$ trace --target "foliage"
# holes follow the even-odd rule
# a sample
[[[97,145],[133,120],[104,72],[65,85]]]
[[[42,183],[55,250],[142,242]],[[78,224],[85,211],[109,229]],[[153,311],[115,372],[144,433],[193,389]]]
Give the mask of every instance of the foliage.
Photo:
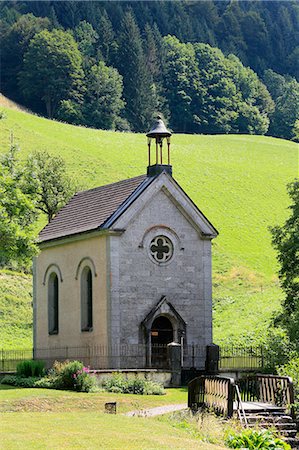
[[[104,62],[100,61],[97,65],[92,66],[87,75],[88,92],[86,93],[84,107],[84,118],[86,125],[104,129],[115,129],[116,124],[121,112],[124,107],[124,102],[122,98],[123,88],[122,76],[118,73],[117,69],[106,66]]]
[[[75,188],[74,184],[66,172],[66,164],[62,157],[58,156],[51,156],[47,151],[39,152],[35,152],[29,156],[25,167],[27,191],[31,193],[35,200],[35,204],[36,208],[47,215],[49,221],[55,216],[61,207],[65,205],[70,198],[75,193]]]
[[[299,358],[297,355],[292,358],[285,364],[278,367],[277,366],[277,371],[278,375],[283,376],[288,376],[292,378],[294,386],[294,389],[295,399],[298,405],[299,399]]]
[[[299,347],[299,257],[299,179],[294,179],[296,180],[288,185],[288,192],[292,202],[289,207],[291,214],[283,226],[277,226],[272,228],[272,243],[277,251],[277,255],[280,266],[279,273],[279,277],[282,288],[286,296],[283,303],[283,311],[278,319],[286,330],[289,336],[290,340],[296,344],[297,348]]]
[[[156,100],[152,86],[153,81],[146,67],[144,52],[139,28],[132,13],[129,11],[124,14],[121,24],[119,39],[119,47],[121,51],[118,55],[117,62],[117,66],[123,77],[124,92],[124,96],[126,103],[126,116],[134,131],[145,131],[149,128],[156,104]]]
[[[264,74],[264,81],[268,88],[275,102],[275,110],[271,116],[270,128],[269,133],[274,135],[283,137],[287,139],[293,139],[298,141],[297,128],[296,122],[299,120],[299,84],[296,79],[280,75],[271,70],[267,70]]]
[[[196,64],[194,47],[189,43],[185,44],[181,43],[178,39],[173,36],[166,36],[163,41],[163,74],[165,95],[169,109],[171,113],[171,125],[174,129],[184,131],[194,131],[194,125],[199,119],[196,118],[200,115],[198,108],[203,102],[203,97],[206,87],[202,85],[199,72]]]
[[[36,17],[31,13],[20,16],[4,33],[2,37],[0,59],[1,57],[1,67],[6,69],[1,71],[1,81],[9,92],[14,93],[13,98],[22,101],[24,100],[23,95],[19,93],[18,84],[18,76],[23,67],[23,58],[25,53],[28,49],[29,44],[34,35],[45,29],[50,29],[50,22],[48,18],[44,17]],[[36,107],[39,111],[39,103]]]
[[[90,23],[84,20],[79,23],[75,28],[73,32],[74,37],[78,45],[78,48],[82,55],[85,61],[85,65],[89,65],[89,59],[94,59],[96,52],[96,43],[99,37],[97,33],[94,29]]]
[[[21,267],[28,268],[31,262],[32,257],[35,255],[37,250],[34,241],[34,234],[33,225],[36,218],[36,213],[32,197],[27,191],[24,174],[23,170],[16,157],[18,150],[17,146],[11,145],[9,151],[3,155],[0,161],[0,266]]]
[[[268,330],[265,341],[264,346],[264,363],[266,368],[268,372],[273,373],[277,372],[277,367],[287,363],[293,356],[295,351],[294,346],[290,341],[287,333],[283,329],[272,323]]]
[[[45,365],[44,361],[36,360],[26,360],[28,361],[23,361],[17,364],[16,373],[17,371],[17,376],[22,377],[40,377],[44,375],[45,369]]]
[[[50,372],[50,376],[46,382],[51,382],[51,376],[53,380],[53,387],[57,389],[66,389],[75,390],[81,392],[88,392],[95,387],[95,378],[90,375],[89,368],[85,367],[80,361],[66,361],[62,363],[56,362],[54,363],[52,371]]]
[[[167,36],[164,40],[164,76],[165,94],[171,114],[171,125],[176,129],[202,133],[226,133],[234,131],[244,133],[264,134],[268,131],[269,121],[268,115],[274,111],[274,104],[268,91],[251,69],[244,67],[238,58],[230,55],[227,59],[221,51],[206,44],[197,43],[192,45],[181,43],[174,36]]]
[[[157,383],[143,379],[135,378],[126,378],[123,374],[119,373],[115,373],[110,377],[103,381],[102,386],[106,391],[116,393],[132,394],[147,395],[161,395],[165,394],[163,386]]]
[[[1,380],[1,384],[9,385],[18,387],[27,388],[31,388],[35,387],[35,384],[38,379],[39,381],[39,378],[33,377],[26,377],[18,375],[5,375]]]
[[[17,376],[6,376],[1,380],[2,384],[7,384],[15,386],[33,388],[44,388],[66,390],[73,390],[79,392],[89,392],[95,389],[96,385],[96,380],[90,373],[89,368],[85,367],[80,361],[66,361],[62,363],[55,362],[52,368],[47,376],[41,377],[44,372],[44,363],[41,361],[23,361],[17,365]]]
[[[56,30],[50,31],[44,30],[34,36],[31,40],[27,51],[24,56],[24,64],[23,69],[20,73],[20,85],[25,97],[44,101],[48,117],[54,117],[60,102],[64,100],[72,99],[78,101],[82,99],[83,84],[82,57],[75,41],[71,34],[60,30]]]
[[[278,438],[274,436],[272,432],[268,430],[263,430],[247,429],[239,433],[237,432],[230,432],[226,439],[226,445],[230,448],[236,448],[252,450],[262,449],[275,450],[291,450],[290,445]]]
[[[72,123],[114,129],[144,131],[150,127],[153,113],[159,111],[170,120],[170,126],[176,131],[194,133],[265,133],[290,139],[297,139],[295,124],[298,119],[298,90],[297,75],[298,46],[293,36],[298,27],[298,6],[295,1],[285,2],[221,2],[209,0],[205,2],[160,2],[158,8],[155,2],[131,2],[129,8],[124,1],[112,6],[109,2],[74,3],[65,1],[41,5],[30,2],[1,2],[2,32],[1,79],[4,93],[39,113],[44,113],[46,107],[48,116]],[[94,71],[101,61],[107,68],[95,77],[106,78],[108,68],[123,77],[125,107],[121,114],[115,114],[115,106],[121,110],[121,95],[108,102],[102,94],[97,97],[93,84],[86,80],[94,78]],[[273,112],[273,102],[261,80],[267,84],[268,72],[281,73],[285,87],[279,96],[270,91],[276,107]],[[88,105],[90,101],[94,102],[96,115]],[[173,39],[172,45],[165,44],[165,40]]]

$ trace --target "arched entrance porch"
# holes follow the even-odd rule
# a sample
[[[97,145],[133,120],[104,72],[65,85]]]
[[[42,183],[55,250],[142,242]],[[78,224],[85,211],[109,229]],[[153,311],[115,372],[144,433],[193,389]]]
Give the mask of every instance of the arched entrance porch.
[[[157,368],[167,368],[168,364],[167,357],[167,345],[171,342],[175,342],[183,344],[183,347],[186,343],[185,337],[186,335],[186,323],[170,302],[167,300],[166,296],[163,296],[147,315],[141,323],[142,340],[145,344],[146,350],[146,363],[148,367]]]

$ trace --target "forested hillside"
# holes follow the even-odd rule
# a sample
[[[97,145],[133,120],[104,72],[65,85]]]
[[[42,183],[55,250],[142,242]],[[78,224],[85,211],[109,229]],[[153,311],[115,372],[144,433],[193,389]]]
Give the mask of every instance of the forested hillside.
[[[296,1],[281,2],[273,1],[185,1],[120,2],[44,1],[1,2],[1,88],[4,94],[38,113],[67,122],[95,128],[128,131],[146,131],[151,124],[153,113],[160,112],[174,131],[203,134],[231,133],[264,134],[298,140],[299,130],[299,98],[298,69],[299,48],[298,44],[299,6]]]

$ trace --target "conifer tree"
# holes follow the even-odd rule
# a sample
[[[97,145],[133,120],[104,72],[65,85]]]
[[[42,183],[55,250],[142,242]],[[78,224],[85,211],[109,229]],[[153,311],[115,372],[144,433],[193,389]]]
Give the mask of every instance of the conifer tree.
[[[117,44],[113,27],[106,10],[105,9],[100,17],[97,28],[99,38],[98,39],[98,57],[100,54],[103,60],[104,60],[106,64],[110,65],[115,63],[115,61],[117,50]]]
[[[155,94],[153,88],[153,81],[151,75],[147,70],[145,57],[140,32],[132,12],[128,11],[124,15],[121,26],[121,31],[119,39],[118,68],[123,77],[124,91],[124,95],[126,103],[126,116],[134,131],[146,131],[150,125],[152,116],[156,106]]]

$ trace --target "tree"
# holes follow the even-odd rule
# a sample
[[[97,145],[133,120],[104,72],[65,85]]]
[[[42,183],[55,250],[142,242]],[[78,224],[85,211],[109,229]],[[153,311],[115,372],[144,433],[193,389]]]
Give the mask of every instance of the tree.
[[[1,89],[5,94],[14,99],[18,100],[22,99],[22,95],[18,90],[18,83],[17,85],[18,76],[23,67],[23,58],[25,53],[28,49],[29,44],[34,35],[45,29],[49,29],[51,27],[50,20],[47,18],[36,17],[32,14],[27,14],[20,17],[4,34],[1,40],[1,50],[0,54],[1,60]]]
[[[43,101],[46,107],[47,114],[50,118],[54,117],[60,102],[63,100],[72,99],[78,101],[82,100],[83,81],[82,57],[75,41],[70,33],[59,30],[48,31],[44,30],[34,36],[24,57],[24,67],[20,75],[20,85],[26,97],[33,97]]]
[[[264,76],[264,80],[275,102],[275,110],[271,117],[271,121],[269,130],[269,134],[289,139],[296,139],[296,122],[299,118],[299,83],[293,78],[280,75],[271,70],[266,70]]]
[[[88,90],[85,99],[84,111],[85,123],[89,126],[105,129],[114,129],[120,113],[124,106],[124,102],[122,98],[123,86],[122,77],[115,68],[107,67],[102,60],[98,64],[91,67],[90,71],[87,75]]]
[[[122,21],[119,42],[118,65],[119,71],[123,77],[124,91],[124,95],[126,103],[126,116],[134,131],[146,131],[151,124],[152,116],[157,105],[152,78],[146,67],[146,64],[140,32],[132,12],[125,13]]]
[[[289,208],[291,212],[290,216],[286,221],[284,225],[272,228],[272,243],[277,251],[279,264],[280,264],[279,277],[281,284],[286,296],[283,305],[283,311],[279,318],[279,320],[286,329],[289,335],[291,341],[295,342],[299,348],[299,179],[294,179],[296,180],[288,185],[288,192],[292,202]]]
[[[84,59],[84,66],[90,66],[92,62],[95,62],[96,50],[96,44],[99,37],[97,33],[92,26],[92,25],[84,20],[80,22],[73,32],[74,37],[78,45],[78,48],[82,55]]]
[[[180,42],[175,36],[168,36],[164,38],[163,47],[164,94],[167,100],[171,116],[170,124],[173,129],[180,132],[192,132],[197,131],[198,115],[199,106],[202,102],[202,98],[204,94],[204,88],[200,79],[199,71],[196,64],[194,48],[190,43],[185,44]]]
[[[37,216],[32,198],[27,190],[23,171],[16,158],[17,151],[17,147],[12,145],[10,149],[2,158],[0,162],[0,266],[17,267],[26,268],[30,267],[31,259],[36,253],[37,249],[35,245],[34,223]]]
[[[36,152],[29,156],[26,166],[25,175],[26,173],[26,190],[35,200],[35,205],[36,209],[46,214],[49,222],[66,203],[75,192],[75,187],[72,181],[66,172],[66,166],[64,160],[60,157],[51,156],[46,152]]]
[[[98,52],[100,53],[106,64],[110,64],[114,65],[116,53],[117,53],[117,43],[115,39],[115,35],[112,24],[105,9],[99,20],[97,28],[98,33],[99,37],[98,42]]]

